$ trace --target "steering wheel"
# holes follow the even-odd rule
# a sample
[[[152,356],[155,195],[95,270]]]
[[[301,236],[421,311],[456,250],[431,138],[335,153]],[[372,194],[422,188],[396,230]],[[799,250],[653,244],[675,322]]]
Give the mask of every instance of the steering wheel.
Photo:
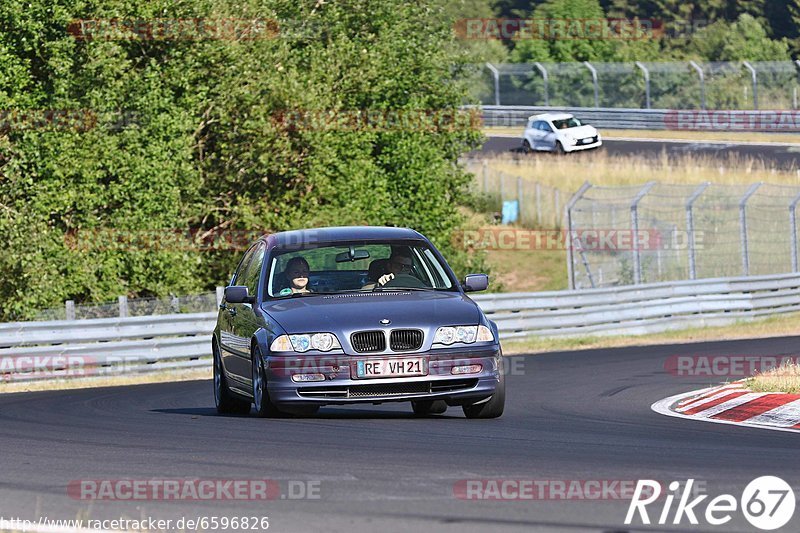
[[[410,274],[401,273],[394,275],[396,276],[381,287],[386,288],[429,288],[418,278]]]

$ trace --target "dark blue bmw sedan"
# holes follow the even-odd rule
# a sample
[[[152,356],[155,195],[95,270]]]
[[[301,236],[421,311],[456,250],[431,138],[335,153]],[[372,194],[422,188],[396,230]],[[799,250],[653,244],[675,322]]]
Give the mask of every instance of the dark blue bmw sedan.
[[[497,418],[504,412],[505,393],[502,355],[496,326],[465,293],[487,289],[488,281],[486,274],[471,274],[459,282],[442,256],[427,238],[412,229],[381,227],[337,227],[284,232],[262,237],[246,251],[225,291],[213,337],[214,396],[219,413],[247,413],[253,404],[259,417],[315,413],[322,405],[410,401],[415,414],[441,414],[450,406],[460,406],[468,418]]]

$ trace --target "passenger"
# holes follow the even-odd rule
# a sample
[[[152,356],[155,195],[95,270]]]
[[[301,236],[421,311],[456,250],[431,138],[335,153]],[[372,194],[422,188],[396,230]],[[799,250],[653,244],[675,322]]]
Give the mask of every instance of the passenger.
[[[284,274],[289,283],[289,287],[293,294],[298,293],[307,293],[311,292],[308,288],[310,269],[308,262],[302,257],[297,256],[290,259],[285,267]]]

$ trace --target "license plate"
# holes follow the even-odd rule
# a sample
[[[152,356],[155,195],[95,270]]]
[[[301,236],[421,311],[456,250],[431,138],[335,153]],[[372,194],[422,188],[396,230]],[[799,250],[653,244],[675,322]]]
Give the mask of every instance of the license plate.
[[[583,141],[585,143],[591,143],[593,140],[593,138],[584,138]]]
[[[394,377],[423,376],[427,374],[427,370],[425,362],[425,358],[417,357],[419,358],[403,358],[381,359],[365,360],[357,361],[356,366],[356,378],[385,378]]]

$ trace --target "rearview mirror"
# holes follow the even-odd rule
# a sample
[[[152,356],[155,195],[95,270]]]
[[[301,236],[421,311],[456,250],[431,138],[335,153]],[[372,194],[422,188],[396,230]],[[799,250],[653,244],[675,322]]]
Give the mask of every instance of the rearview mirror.
[[[486,290],[488,287],[489,279],[487,274],[468,274],[464,279],[462,286],[465,292],[473,292]]]
[[[353,262],[353,261],[366,259],[370,257],[369,251],[364,249],[355,249],[351,246],[348,251],[339,253],[336,255],[335,259],[337,263],[346,262]]]
[[[254,301],[254,297],[250,296],[247,286],[227,286],[224,291],[226,303],[251,303]]]

